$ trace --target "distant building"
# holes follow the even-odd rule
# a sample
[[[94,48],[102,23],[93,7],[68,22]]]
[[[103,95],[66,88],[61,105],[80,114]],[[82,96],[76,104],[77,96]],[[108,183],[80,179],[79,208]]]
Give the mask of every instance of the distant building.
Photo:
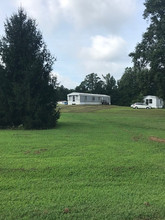
[[[156,96],[148,95],[149,96],[145,96],[144,99],[144,103],[152,107],[153,108],[163,108],[164,102],[162,101],[164,100]]]
[[[69,105],[98,105],[105,104],[109,105],[111,104],[111,100],[110,96],[101,94],[96,94],[84,93],[74,92],[67,95],[68,106]]]
[[[68,104],[67,101],[59,101],[56,103],[63,105],[67,105]]]

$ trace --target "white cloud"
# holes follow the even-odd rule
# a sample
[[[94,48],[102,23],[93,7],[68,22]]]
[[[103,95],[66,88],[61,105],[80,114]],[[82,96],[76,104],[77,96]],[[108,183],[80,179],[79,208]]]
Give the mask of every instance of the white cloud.
[[[21,0],[16,0],[16,3],[17,7],[23,7],[28,13],[31,16],[35,19],[36,19],[42,29],[49,31],[53,30],[61,21],[62,19],[62,13],[61,9],[60,0],[27,0],[19,1]]]
[[[65,88],[72,89],[76,87],[78,85],[77,82],[74,81],[70,79],[70,78],[63,75],[58,72],[53,72],[52,74],[57,77],[57,83],[58,81],[59,85],[63,85]]]
[[[113,61],[117,59],[121,59],[125,54],[126,50],[126,43],[121,37],[117,36],[110,35],[106,37],[99,35],[92,37],[91,38],[92,43],[90,47],[86,47],[82,48],[81,52],[81,56],[84,57],[88,57],[86,58],[90,59],[97,61],[100,60]]]
[[[146,26],[145,22],[142,18],[142,14],[144,10],[143,1],[136,0],[12,0],[0,1],[0,13],[1,17],[0,24],[0,37],[3,33],[3,21],[13,13],[17,11],[18,7],[22,6],[27,12],[28,16],[34,18],[38,24],[48,48],[55,57],[57,57],[57,61],[54,66],[55,69],[58,73],[58,80],[66,87],[73,88],[83,80],[84,76],[92,72],[100,74],[105,74],[109,72],[114,75],[115,78],[120,78],[126,66],[130,66],[130,59],[128,56],[129,52],[133,51],[137,42],[141,40],[141,36],[144,31]]]
[[[110,35],[106,37],[104,36],[98,35],[91,38],[91,46],[82,48],[80,52],[80,56],[83,62],[83,65],[88,73],[93,72],[99,73],[101,74],[105,74],[109,72],[115,75],[116,73],[117,77],[119,77],[124,67],[128,61],[127,54],[127,44],[124,39],[118,36]]]
[[[17,7],[21,5],[35,18],[39,21],[40,25],[50,29],[51,29],[59,25],[64,21],[73,25],[77,28],[103,28],[109,29],[112,31],[118,31],[123,25],[126,21],[128,21],[135,11],[136,7],[136,0],[97,0],[93,1],[85,0],[29,0],[16,0]]]
[[[104,75],[108,73],[112,74],[116,80],[120,79],[122,75],[124,72],[124,70],[126,67],[127,66],[126,63],[109,62],[105,61],[97,61],[99,62],[93,61],[88,61],[88,60],[83,63],[83,64],[87,74],[84,75],[85,78],[85,75],[95,72],[93,73],[97,73],[101,78],[102,74]],[[128,62],[127,63],[128,65]]]
[[[100,28],[105,27],[103,28],[108,28],[111,30],[116,30],[122,26],[127,19],[128,21],[133,14],[136,8],[136,0],[97,0],[93,1],[85,0],[65,0],[65,13],[76,26],[77,27],[96,27],[96,26]]]

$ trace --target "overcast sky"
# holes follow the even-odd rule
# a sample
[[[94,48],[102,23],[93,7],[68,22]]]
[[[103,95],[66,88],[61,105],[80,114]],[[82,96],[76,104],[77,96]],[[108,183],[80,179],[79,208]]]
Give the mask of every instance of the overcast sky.
[[[48,48],[57,59],[55,63],[53,72],[57,75],[58,81],[67,88],[74,88],[82,82],[86,75],[94,72],[101,76],[109,73],[114,76],[115,79],[120,79],[126,67],[132,66],[131,60],[128,55],[128,54],[134,50],[137,43],[141,41],[142,35],[146,30],[148,24],[143,18],[144,5],[144,0],[6,0],[4,1],[0,1],[0,38],[4,33],[4,21],[12,14],[17,11],[20,6],[24,8],[30,17],[36,19],[38,26],[42,33]]]

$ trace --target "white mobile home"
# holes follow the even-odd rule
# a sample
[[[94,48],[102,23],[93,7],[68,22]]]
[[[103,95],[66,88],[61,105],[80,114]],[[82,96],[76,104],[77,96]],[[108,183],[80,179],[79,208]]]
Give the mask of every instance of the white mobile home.
[[[71,93],[67,95],[68,105],[96,105],[107,104],[111,104],[111,101],[110,96],[106,95],[98,94],[82,93],[76,92],[72,92],[74,93]]]
[[[149,96],[145,96],[144,99],[144,103],[152,107],[153,108],[163,108],[164,102],[162,101],[164,100],[156,96],[148,95]]]

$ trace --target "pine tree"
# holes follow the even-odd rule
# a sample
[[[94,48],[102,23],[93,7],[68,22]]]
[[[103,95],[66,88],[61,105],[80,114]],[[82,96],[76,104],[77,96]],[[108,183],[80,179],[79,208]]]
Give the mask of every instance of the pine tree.
[[[41,33],[37,28],[36,21],[28,17],[25,11],[21,7],[17,13],[13,14],[10,18],[6,20],[5,27],[5,36],[3,36],[0,42],[0,60],[1,58],[0,70],[0,127],[17,126],[21,124],[26,128],[47,128],[54,127],[59,116],[59,113],[55,110],[56,108],[57,96],[54,84],[50,76],[55,59],[51,55],[46,46]]]

